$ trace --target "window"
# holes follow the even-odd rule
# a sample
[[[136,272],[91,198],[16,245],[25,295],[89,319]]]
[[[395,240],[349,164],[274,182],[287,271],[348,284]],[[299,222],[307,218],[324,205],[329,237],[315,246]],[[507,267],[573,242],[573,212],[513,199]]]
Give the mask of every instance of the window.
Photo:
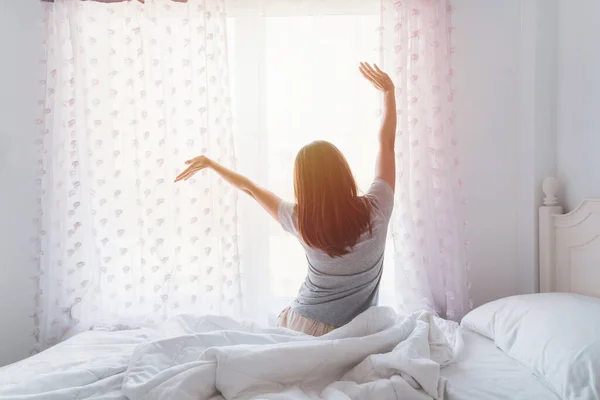
[[[352,15],[239,17],[230,18],[228,27],[234,126],[239,145],[237,151],[238,169],[286,199],[293,200],[293,165],[296,153],[304,145],[316,139],[330,140],[346,155],[361,189],[365,192],[373,181],[379,123],[380,96],[358,73],[358,63],[363,60],[377,61],[379,44],[379,14],[350,14]],[[294,298],[306,274],[307,265],[302,247],[273,221],[269,221],[252,201],[242,197],[240,204],[242,270],[253,271],[252,275],[268,277],[246,291],[246,296],[260,298],[267,290],[270,298],[268,306],[272,318]],[[393,291],[392,244],[390,240],[380,295],[380,303],[391,304]],[[250,303],[249,307],[264,307],[265,303]]]

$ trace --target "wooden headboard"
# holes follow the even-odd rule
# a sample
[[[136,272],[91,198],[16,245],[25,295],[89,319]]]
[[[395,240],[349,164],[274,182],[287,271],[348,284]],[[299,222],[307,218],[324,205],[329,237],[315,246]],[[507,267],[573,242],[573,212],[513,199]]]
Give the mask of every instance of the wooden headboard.
[[[545,195],[544,203],[539,210],[539,262],[540,292],[571,292],[600,298],[600,199],[591,199],[583,200],[579,206],[567,214],[563,214],[563,208],[559,206],[556,195],[558,191],[559,184],[556,178],[547,178],[544,182],[543,188]]]

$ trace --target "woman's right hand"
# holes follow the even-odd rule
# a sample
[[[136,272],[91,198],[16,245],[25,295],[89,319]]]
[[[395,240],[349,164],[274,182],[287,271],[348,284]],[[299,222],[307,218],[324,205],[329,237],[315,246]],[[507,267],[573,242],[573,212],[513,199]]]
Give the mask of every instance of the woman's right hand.
[[[194,174],[202,170],[211,166],[212,161],[207,157],[202,155],[186,161],[185,163],[189,167],[186,169],[176,177],[175,182],[182,180],[187,180],[191,178]]]
[[[384,72],[374,63],[374,69],[369,63],[361,62],[359,68],[361,74],[375,86],[375,88],[385,93],[389,92],[394,90],[394,86],[393,82],[389,76]]]

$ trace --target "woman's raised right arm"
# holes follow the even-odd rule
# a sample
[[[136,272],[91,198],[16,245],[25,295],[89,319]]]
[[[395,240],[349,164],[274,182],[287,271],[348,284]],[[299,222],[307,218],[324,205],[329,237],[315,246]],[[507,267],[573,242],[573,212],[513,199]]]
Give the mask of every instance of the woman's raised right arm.
[[[393,83],[389,76],[385,73],[376,65],[372,67],[367,63],[361,63],[359,68],[362,75],[374,85],[379,90],[383,92],[384,98],[384,108],[383,117],[379,133],[379,147],[376,164],[375,178],[386,181],[393,190],[395,187],[395,176],[396,172],[395,163],[395,142],[397,121],[395,97],[395,88]]]

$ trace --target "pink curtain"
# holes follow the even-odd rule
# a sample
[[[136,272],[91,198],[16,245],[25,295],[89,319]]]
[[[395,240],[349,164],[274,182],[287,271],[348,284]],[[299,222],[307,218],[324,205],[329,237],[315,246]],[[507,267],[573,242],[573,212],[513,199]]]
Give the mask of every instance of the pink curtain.
[[[394,243],[397,308],[408,312],[421,309],[430,309],[445,318],[458,320],[471,308],[464,235],[463,203],[453,108],[454,92],[452,86],[452,31],[451,16],[453,9],[450,0],[383,0],[381,37],[383,48],[382,55],[385,69],[391,72],[397,87],[398,126],[397,135],[397,203],[392,224]]]

